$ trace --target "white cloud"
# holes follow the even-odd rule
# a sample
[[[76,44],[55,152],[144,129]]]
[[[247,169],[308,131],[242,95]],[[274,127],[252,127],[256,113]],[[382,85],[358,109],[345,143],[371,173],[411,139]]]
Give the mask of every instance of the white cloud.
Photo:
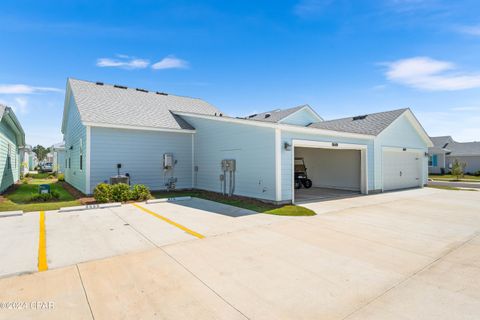
[[[458,72],[456,65],[451,62],[437,60],[427,57],[415,57],[404,59],[384,64],[387,68],[386,75],[387,79],[393,82],[419,89],[433,91],[452,91],[476,88],[480,88],[480,73],[472,74],[464,72]]]
[[[57,88],[47,87],[41,87],[31,86],[23,84],[2,84],[4,85],[0,85],[0,94],[31,94],[45,92],[63,92],[63,90]]]
[[[461,33],[462,33],[473,36],[480,36],[480,25],[477,25],[473,26],[463,26],[456,29]]]
[[[471,106],[467,107],[457,107],[450,109],[453,111],[480,111],[480,106],[476,107],[474,106]]]
[[[14,105],[13,103],[12,107],[15,113],[20,114],[24,114],[28,113],[28,101],[26,98],[22,97],[16,97],[14,100]]]
[[[300,2],[296,4],[293,10],[294,14],[300,17],[304,18],[317,15],[323,12],[333,1],[334,0],[301,0]]]
[[[164,58],[158,62],[152,65],[152,68],[157,70],[160,69],[183,69],[188,68],[189,64],[187,61],[177,58],[173,56],[169,56]]]
[[[113,58],[101,58],[97,59],[96,65],[99,67],[110,67],[126,69],[143,69],[149,66],[150,63],[149,60],[136,58],[125,55],[117,55],[117,58],[111,59]]]

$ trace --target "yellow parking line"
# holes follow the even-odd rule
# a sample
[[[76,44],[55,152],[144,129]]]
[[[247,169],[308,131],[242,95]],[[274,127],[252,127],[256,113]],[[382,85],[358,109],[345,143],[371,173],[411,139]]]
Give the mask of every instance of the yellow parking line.
[[[143,211],[152,215],[176,227],[188,233],[189,234],[201,239],[206,237],[188,228],[173,221],[154,212],[137,204],[132,204],[132,205]]]
[[[45,220],[45,213],[44,211],[40,211],[39,232],[39,239],[38,260],[38,271],[44,271],[48,270],[47,258],[46,253],[46,241]]]

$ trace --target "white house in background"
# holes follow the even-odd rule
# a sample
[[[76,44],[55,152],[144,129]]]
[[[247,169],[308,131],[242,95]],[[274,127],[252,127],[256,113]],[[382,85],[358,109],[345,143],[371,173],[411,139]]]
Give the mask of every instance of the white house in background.
[[[35,170],[35,169],[38,165],[38,159],[36,154],[32,151],[30,151],[29,154],[29,170],[31,171]]]
[[[430,137],[434,144],[434,146],[429,149],[429,173],[436,174],[440,174],[447,173],[451,170],[453,162],[457,159],[459,162],[467,164],[463,172],[474,174],[480,172],[480,142],[455,142],[451,136],[441,136],[437,137]]]
[[[64,142],[60,142],[51,146],[51,151],[53,159],[52,164],[52,168],[53,172],[62,173],[64,172],[65,168],[65,146]]]
[[[23,148],[19,149],[20,153],[20,154],[21,174],[25,175],[26,174],[31,170],[34,170],[30,168],[30,158],[32,151],[32,147],[29,145],[25,145]]]
[[[84,193],[90,194],[98,183],[110,180],[112,176],[129,174],[131,183],[142,183],[154,190],[170,188],[186,189],[193,188],[229,193],[280,203],[294,202],[296,198],[304,199],[312,192],[317,196],[334,189],[367,194],[398,189],[424,186],[427,181],[428,148],[434,145],[410,109],[403,109],[325,121],[308,105],[282,110],[275,110],[242,118],[228,117],[215,107],[202,100],[135,88],[69,79],[67,83],[62,129],[64,136],[66,156],[65,180]],[[294,158],[304,158],[314,188],[295,190],[294,185]]]

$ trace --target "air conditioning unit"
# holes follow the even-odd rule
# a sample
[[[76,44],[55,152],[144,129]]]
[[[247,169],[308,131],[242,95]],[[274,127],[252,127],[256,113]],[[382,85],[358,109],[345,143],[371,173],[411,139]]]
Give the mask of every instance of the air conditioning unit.
[[[117,184],[122,183],[129,184],[129,177],[125,175],[118,175],[110,177],[110,184]]]

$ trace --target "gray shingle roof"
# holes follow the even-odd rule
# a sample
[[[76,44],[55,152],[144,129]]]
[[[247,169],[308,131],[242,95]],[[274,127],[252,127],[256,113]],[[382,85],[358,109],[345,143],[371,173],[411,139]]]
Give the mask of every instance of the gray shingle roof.
[[[99,85],[93,82],[72,79],[68,79],[68,83],[71,89],[76,103],[78,107],[82,122],[90,122],[106,124],[173,129],[193,129],[193,127],[180,117],[173,114],[172,111],[189,112],[211,115],[222,112],[212,105],[200,99],[171,95],[159,94],[155,92],[147,92],[139,91],[134,88],[118,88],[108,84]]]
[[[307,105],[302,105],[293,108],[285,109],[277,109],[245,117],[246,119],[253,120],[268,122],[276,123],[288,116],[305,107]]]
[[[407,108],[370,114],[359,117],[359,119],[355,120],[356,117],[351,117],[326,121],[311,124],[309,127],[322,129],[336,131],[363,134],[373,135],[375,136],[379,134],[408,109]]]
[[[442,149],[447,152],[447,154],[451,156],[470,155],[475,156],[480,155],[480,142],[455,142],[451,136],[441,136],[439,137],[431,137],[435,148]]]
[[[446,143],[450,143],[454,142],[451,136],[440,136],[438,137],[430,137],[434,145],[434,147],[439,148],[445,148]]]

